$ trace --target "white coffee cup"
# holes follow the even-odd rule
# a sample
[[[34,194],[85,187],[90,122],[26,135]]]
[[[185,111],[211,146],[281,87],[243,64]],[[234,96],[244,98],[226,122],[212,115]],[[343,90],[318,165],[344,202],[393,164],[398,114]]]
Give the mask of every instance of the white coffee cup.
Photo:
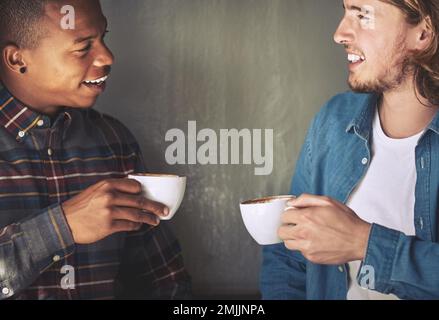
[[[169,220],[173,218],[183,200],[186,187],[186,177],[182,177],[174,175],[160,174],[149,174],[133,174],[128,176],[129,179],[133,179],[139,182],[142,186],[143,195],[148,199],[164,204],[170,209],[169,214],[165,217],[160,217],[161,220]]]
[[[261,245],[270,245],[280,243],[282,242],[278,235],[278,230],[281,225],[281,217],[287,206],[287,202],[296,197],[289,195],[285,196],[276,196],[257,199],[245,201],[240,204],[240,209],[243,220],[247,230],[257,243]]]

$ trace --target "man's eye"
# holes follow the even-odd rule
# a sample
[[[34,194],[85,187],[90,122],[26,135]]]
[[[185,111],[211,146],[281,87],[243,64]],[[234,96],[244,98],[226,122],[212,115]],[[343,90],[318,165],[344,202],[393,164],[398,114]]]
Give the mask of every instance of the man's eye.
[[[360,14],[359,16],[358,14],[358,18],[361,20],[367,20],[370,18],[366,16]]]
[[[91,47],[91,43],[90,42],[87,46],[82,49],[76,51],[81,52],[85,52],[89,51]]]

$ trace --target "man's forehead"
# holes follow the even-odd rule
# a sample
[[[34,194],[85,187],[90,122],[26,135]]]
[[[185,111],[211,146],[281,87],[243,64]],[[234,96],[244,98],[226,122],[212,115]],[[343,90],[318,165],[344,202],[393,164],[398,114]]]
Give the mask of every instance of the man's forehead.
[[[343,7],[348,10],[358,11],[365,7],[369,6],[375,7],[379,6],[382,2],[379,0],[343,0]]]
[[[379,17],[384,18],[388,21],[392,20],[391,18],[399,19],[400,18],[405,20],[403,12],[389,1],[381,0],[343,0],[343,6],[349,14],[357,14],[359,11],[363,14],[368,14],[372,13],[375,17]]]
[[[85,17],[86,16],[90,16],[102,15],[102,11],[101,6],[99,0],[73,0],[64,2],[56,1],[48,1],[45,7],[45,11],[47,16],[54,19],[58,19],[63,16],[63,9],[68,7],[74,10],[76,15]]]
[[[69,2],[71,4],[63,4],[63,2],[49,2],[45,8],[46,20],[50,27],[51,31],[67,32],[71,35],[77,37],[85,37],[92,36],[91,32],[95,32],[99,29],[106,26],[107,21],[104,15],[103,15],[99,1],[95,0],[78,0]],[[62,10],[64,6],[69,6],[74,10],[73,13],[69,11],[69,12],[74,20],[74,30],[64,30],[62,26],[62,22],[66,15],[66,12]]]

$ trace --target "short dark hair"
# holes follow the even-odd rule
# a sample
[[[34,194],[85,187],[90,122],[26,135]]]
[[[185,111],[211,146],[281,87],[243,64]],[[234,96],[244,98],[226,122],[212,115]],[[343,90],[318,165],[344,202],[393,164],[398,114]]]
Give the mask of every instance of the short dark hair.
[[[14,44],[22,48],[35,48],[38,44],[45,31],[39,23],[45,15],[45,4],[51,0],[0,0],[0,48],[2,48],[6,45],[10,44]]]

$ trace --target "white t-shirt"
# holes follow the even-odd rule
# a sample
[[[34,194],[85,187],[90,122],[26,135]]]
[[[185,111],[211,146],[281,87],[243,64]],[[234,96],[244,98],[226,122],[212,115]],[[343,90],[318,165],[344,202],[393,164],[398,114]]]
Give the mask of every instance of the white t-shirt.
[[[411,137],[403,139],[393,139],[386,136],[382,129],[378,112],[376,112],[373,125],[372,152],[373,156],[368,170],[364,178],[353,192],[347,204],[360,218],[370,223],[375,223],[391,229],[399,231],[409,236],[415,235],[414,216],[416,173],[415,149],[423,132]],[[361,288],[357,283],[356,279],[361,261],[349,262],[350,270],[350,281],[347,300],[388,300],[399,299],[394,295],[386,295],[370,290]]]

